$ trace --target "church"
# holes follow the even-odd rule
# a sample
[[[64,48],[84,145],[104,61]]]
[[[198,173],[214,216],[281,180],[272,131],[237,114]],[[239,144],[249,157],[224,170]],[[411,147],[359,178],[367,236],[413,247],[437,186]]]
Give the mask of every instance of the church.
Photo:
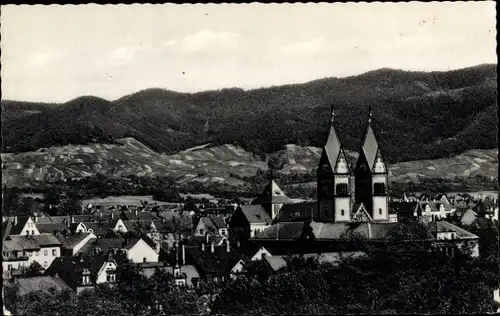
[[[264,190],[263,196],[255,199],[252,206],[247,206],[246,214],[256,210],[267,214],[268,219],[258,231],[249,235],[250,241],[265,247],[282,248],[295,248],[296,241],[307,239],[316,241],[315,245],[324,245],[328,248],[339,246],[340,242],[349,240],[355,236],[372,242],[385,244],[388,240],[393,240],[394,232],[398,232],[401,224],[392,220],[389,213],[388,170],[372,125],[372,112],[370,107],[358,158],[354,166],[350,165],[346,153],[335,128],[335,114],[332,107],[329,131],[322,151],[317,169],[317,201],[304,203],[290,203],[282,191],[273,180]],[[451,252],[466,246],[473,249],[473,256],[478,256],[478,236],[475,235],[445,221],[439,221],[427,224],[427,231],[414,242],[428,242],[441,251]],[[268,198],[274,194],[272,188],[279,193],[280,199]]]
[[[313,217],[313,221],[334,223],[338,222],[350,222],[361,218],[379,222],[389,222],[389,199],[387,186],[388,182],[388,172],[373,129],[371,124],[372,114],[370,109],[369,116],[357,162],[354,169],[349,164],[344,149],[335,129],[334,112],[332,108],[330,127],[327,140],[322,152],[317,171],[317,210]]]

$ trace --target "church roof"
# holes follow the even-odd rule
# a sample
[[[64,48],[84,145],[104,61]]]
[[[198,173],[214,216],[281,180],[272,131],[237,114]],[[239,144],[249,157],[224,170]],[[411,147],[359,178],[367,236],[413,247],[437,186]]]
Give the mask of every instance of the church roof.
[[[369,167],[371,172],[373,172],[374,165],[375,163],[375,159],[377,158],[377,154],[379,150],[379,145],[375,136],[375,134],[372,127],[370,123],[369,123],[366,131],[364,139],[362,145],[362,151],[365,157]]]
[[[259,197],[258,197],[251,202],[255,205],[258,204],[273,204],[292,203],[293,201],[288,197],[286,195],[273,179],[266,186]]]
[[[333,123],[330,127],[330,128],[327,140],[325,145],[323,148],[324,152],[325,152],[329,162],[332,169],[335,168],[336,163],[339,156],[342,150],[342,148],[340,140],[337,134],[333,125]]]

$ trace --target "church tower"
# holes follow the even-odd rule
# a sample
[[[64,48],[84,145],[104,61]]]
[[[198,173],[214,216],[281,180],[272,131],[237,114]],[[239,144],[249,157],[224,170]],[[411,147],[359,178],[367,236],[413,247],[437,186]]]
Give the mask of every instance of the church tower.
[[[326,143],[323,149],[317,171],[317,196],[318,204],[317,211],[313,219],[319,222],[346,222],[351,220],[352,200],[351,194],[352,178],[350,168],[343,148],[334,127],[334,111],[332,106],[331,120],[331,124]]]
[[[359,154],[354,173],[355,175],[355,199],[356,203],[363,203],[374,221],[389,221],[388,205],[389,201],[388,192],[388,173],[386,165],[381,153],[375,134],[371,125],[372,115],[371,107],[370,106],[368,123]]]

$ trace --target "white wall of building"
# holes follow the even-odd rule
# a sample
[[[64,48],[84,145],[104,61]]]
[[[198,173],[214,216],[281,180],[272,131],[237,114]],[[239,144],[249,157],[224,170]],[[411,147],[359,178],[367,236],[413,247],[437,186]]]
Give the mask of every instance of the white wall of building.
[[[351,205],[351,201],[350,197],[336,197],[335,200],[335,220],[336,222],[341,221],[349,221],[350,219]]]
[[[105,262],[98,272],[96,280],[96,284],[104,283],[108,282],[107,278],[108,272],[107,274],[107,270],[112,270],[115,272],[117,267],[116,263],[113,261],[107,261],[109,262]],[[111,273],[111,275],[115,275],[115,273]]]
[[[257,232],[257,233],[262,231],[269,227],[270,225],[263,223],[251,223],[250,226],[250,236],[251,238],[255,237],[255,233]]]
[[[145,242],[144,240],[140,239],[134,246],[127,251],[127,258],[133,262],[136,263],[140,263],[144,262],[144,258],[146,258],[146,262],[158,262],[158,253]]]

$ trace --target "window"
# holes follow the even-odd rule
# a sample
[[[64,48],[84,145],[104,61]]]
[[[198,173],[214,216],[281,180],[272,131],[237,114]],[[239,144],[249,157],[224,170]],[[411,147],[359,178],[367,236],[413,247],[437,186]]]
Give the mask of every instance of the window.
[[[199,230],[200,234],[204,234],[204,230],[202,229]]]
[[[53,256],[57,256],[57,253],[56,249],[52,249],[52,254]]]
[[[379,210],[379,215],[382,215],[382,209],[380,207],[379,209],[378,212]]]
[[[28,252],[28,256],[31,257],[33,253],[32,252]]]
[[[35,256],[39,256],[39,251],[35,251],[35,255],[34,253]]]
[[[44,256],[47,256],[48,255],[48,251],[46,248],[43,253]]]
[[[341,196],[347,196],[348,194],[348,185],[345,183],[340,183],[336,185],[336,195]]]
[[[341,209],[341,216],[344,216],[345,214],[345,213],[344,209]]]
[[[114,282],[115,280],[115,274],[107,274],[106,279],[107,282]]]
[[[385,183],[374,183],[374,195],[384,195],[386,194],[386,190]]]
[[[12,268],[13,268],[11,264],[8,265],[8,270],[12,270]]]
[[[33,229],[32,232],[33,236],[35,234]]]
[[[43,267],[47,267],[48,266],[48,262],[46,261],[45,262],[44,260]]]

